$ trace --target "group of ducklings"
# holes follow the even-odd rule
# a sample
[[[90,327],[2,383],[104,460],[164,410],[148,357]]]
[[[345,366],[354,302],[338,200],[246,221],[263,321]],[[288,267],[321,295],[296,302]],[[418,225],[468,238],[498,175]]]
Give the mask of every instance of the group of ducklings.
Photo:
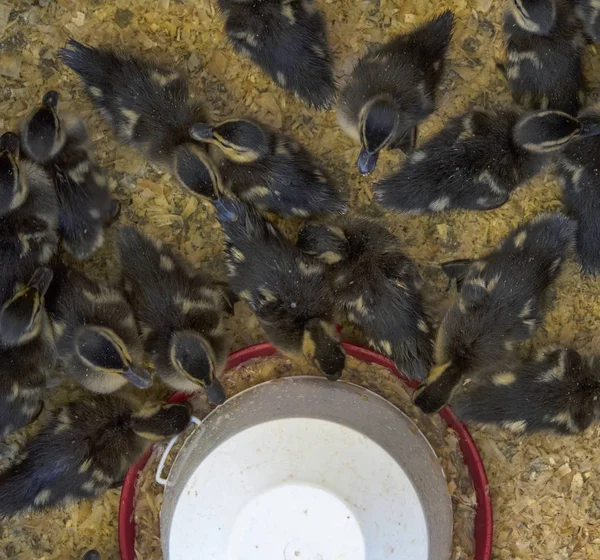
[[[516,345],[530,338],[543,321],[544,298],[574,245],[586,273],[600,269],[600,236],[596,234],[600,156],[600,113],[581,109],[583,85],[581,59],[587,38],[599,40],[597,3],[586,0],[513,0],[505,21],[508,56],[503,68],[515,99],[531,111],[474,108],[449,122],[440,132],[417,148],[417,128],[434,110],[453,27],[453,15],[449,10],[409,33],[397,36],[362,56],[339,96],[338,115],[341,127],[360,142],[359,172],[372,173],[382,149],[400,149],[408,154],[400,170],[375,185],[375,199],[384,207],[413,214],[457,209],[486,210],[503,205],[513,191],[557,158],[570,219],[560,214],[542,216],[512,231],[499,247],[483,258],[444,263],[443,269],[456,285],[456,297],[438,328],[423,302],[424,281],[395,236],[374,220],[348,215],[345,199],[310,153],[293,139],[257,121],[243,118],[210,123],[204,106],[193,98],[185,75],[175,67],[72,41],[58,55],[79,77],[95,106],[123,141],[172,174],[185,189],[212,202],[224,234],[230,283],[220,282],[193,269],[173,249],[127,225],[118,229],[117,248],[122,262],[119,287],[100,283],[65,265],[58,255],[59,239],[76,260],[86,259],[102,244],[104,229],[118,217],[120,205],[111,195],[82,120],[59,110],[59,95],[51,90],[22,124],[19,134],[5,133],[0,139],[0,256],[5,266],[0,277],[0,438],[32,422],[40,413],[57,364],[92,395],[50,411],[42,431],[27,442],[22,460],[0,475],[0,517],[94,496],[121,482],[128,468],[150,443],[183,432],[192,413],[188,404],[144,405],[118,392],[128,383],[142,389],[153,383],[144,357],[167,386],[184,392],[205,391],[210,402],[220,404],[227,397],[218,379],[230,350],[222,321],[238,298],[249,305],[270,340],[284,353],[304,355],[330,380],[340,379],[346,357],[337,326],[341,321],[355,325],[372,347],[390,358],[405,375],[425,383],[415,392],[415,403],[427,413],[451,403],[462,419],[501,425],[516,431],[548,429],[572,434],[600,417],[600,378],[595,360],[570,349],[549,349],[528,360],[519,359]],[[311,0],[219,1],[233,46],[261,66],[281,86],[291,90],[318,109],[331,106],[336,90],[323,16]],[[321,219],[305,223],[293,244],[266,215]]]

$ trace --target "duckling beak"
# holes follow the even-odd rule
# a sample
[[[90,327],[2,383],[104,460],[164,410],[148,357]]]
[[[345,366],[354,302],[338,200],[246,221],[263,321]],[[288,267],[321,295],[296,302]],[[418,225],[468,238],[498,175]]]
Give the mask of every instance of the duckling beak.
[[[108,224],[112,223],[118,218],[121,212],[121,203],[115,199],[111,199],[108,216]]]
[[[149,388],[152,384],[152,378],[149,372],[143,368],[132,366],[130,368],[122,373],[126,380],[133,385],[138,388],[143,389]]]
[[[213,127],[208,124],[204,123],[196,123],[190,127],[189,131],[190,135],[193,139],[198,141],[205,142],[211,140],[213,136]]]
[[[581,131],[579,137],[582,138],[600,135],[600,124],[592,122],[586,122],[582,120],[581,123]]]
[[[19,137],[15,134],[11,132],[5,132],[0,138],[0,152],[8,152],[18,158],[19,152]]]
[[[29,283],[29,286],[37,291],[40,295],[44,296],[46,293],[52,281],[54,274],[52,270],[48,268],[38,268],[34,273]]]
[[[210,403],[217,405],[222,404],[226,399],[226,395],[224,389],[221,384],[217,379],[214,379],[212,383],[205,388],[207,397]]]
[[[363,175],[367,175],[373,172],[376,166],[378,160],[379,154],[378,152],[373,153],[369,152],[366,148],[362,148],[359,155],[358,162],[358,168],[359,172]]]

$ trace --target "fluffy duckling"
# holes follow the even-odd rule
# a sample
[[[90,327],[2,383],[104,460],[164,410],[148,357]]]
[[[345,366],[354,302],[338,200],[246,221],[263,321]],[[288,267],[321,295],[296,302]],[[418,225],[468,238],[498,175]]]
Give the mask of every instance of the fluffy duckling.
[[[231,119],[214,126],[198,122],[189,129],[192,139],[215,146],[213,159],[220,162],[220,175],[224,178],[226,187],[238,197],[262,211],[275,213],[283,217],[305,217],[328,213],[337,214],[346,212],[346,206],[338,192],[330,185],[321,168],[307,150],[296,142],[257,122],[241,119]]]
[[[12,133],[5,133],[0,138],[0,263],[2,263],[2,273],[0,277],[0,306],[10,296],[16,283],[26,283],[38,267],[47,265],[57,252],[57,236],[58,210],[56,197],[50,179],[41,167],[33,163],[19,158],[20,145],[18,137]]]
[[[59,228],[66,249],[76,258],[80,260],[87,258],[103,243],[103,228],[114,220],[120,211],[120,203],[111,197],[105,176],[93,157],[91,143],[83,121],[70,114],[58,114],[59,93],[50,90],[43,97],[41,106],[32,112],[23,123],[21,129],[21,141],[23,150],[27,157],[44,167],[52,178],[59,203]]]
[[[241,0],[219,0],[219,6],[225,18],[225,31],[235,50],[239,53],[249,58],[265,72],[280,86],[294,93],[310,105],[318,109],[328,109],[333,102],[336,91],[331,53],[327,42],[325,19],[313,0],[263,0],[257,1]]]
[[[52,271],[47,268],[38,268],[25,286],[17,284],[13,295],[0,310],[0,403],[0,440],[16,430],[35,420],[42,410],[47,379],[55,364],[56,360],[52,331],[44,306],[44,296],[52,279]]]
[[[591,41],[596,43],[600,42],[600,4],[595,0],[576,0],[576,13],[580,20],[584,26],[585,32]]]
[[[71,39],[65,48],[60,51],[60,59],[79,76],[92,100],[101,113],[110,123],[118,136],[123,142],[136,148],[157,164],[172,170],[174,154],[178,146],[189,143],[189,128],[194,122],[206,122],[206,114],[201,104],[193,100],[190,94],[187,79],[178,68],[165,66],[151,60],[145,60],[126,53],[118,53],[112,50],[87,47]]]
[[[110,488],[120,486],[129,468],[143,453],[151,442],[165,440],[182,432],[190,422],[191,407],[188,403],[178,404],[166,404],[140,409],[124,398],[116,396],[93,396],[84,400],[73,402],[52,412],[41,432],[29,440],[25,447],[25,459],[0,475],[0,517],[6,518],[32,510],[40,510],[84,499],[96,498]]]
[[[600,270],[600,234],[598,216],[600,216],[600,178],[597,173],[600,166],[600,112],[596,109],[590,109],[583,112],[578,119],[561,112],[545,111],[534,113],[522,123],[517,139],[527,149],[536,150],[541,146],[548,152],[559,151],[558,171],[563,183],[563,199],[567,212],[577,223],[576,246],[583,270],[587,274],[597,275]]]
[[[148,388],[152,383],[151,375],[143,368],[143,349],[133,312],[123,293],[119,290],[91,280],[78,271],[68,270],[61,262],[54,269],[55,279],[46,297],[46,304],[51,320],[59,359],[64,368],[74,379],[88,390],[98,393],[113,393],[128,383],[140,388]]]
[[[452,35],[454,19],[453,13],[448,10],[410,33],[395,36],[387,43],[367,53],[358,63],[354,69],[348,83],[341,93],[337,111],[339,123],[346,133],[360,142],[361,150],[358,160],[358,169],[363,174],[371,173],[375,168],[380,151],[387,148],[400,149],[407,153],[415,147],[418,124],[429,116],[435,109],[436,91],[442,77],[449,43]]]
[[[521,118],[521,113],[509,109],[491,110],[474,108],[453,119],[417,151],[408,157],[401,168],[375,185],[375,198],[383,207],[407,213],[422,214],[456,209],[489,210],[503,205],[515,189],[541,171],[551,160],[552,154],[524,149],[515,142],[514,134]]]
[[[222,321],[225,303],[223,291],[201,273],[192,271],[185,261],[176,256],[171,248],[148,238],[132,227],[125,227],[119,231],[119,247],[122,266],[123,284],[145,339],[145,349],[161,379],[170,387],[178,391],[193,392],[204,389],[210,402],[220,404],[226,399],[225,393],[217,377],[224,367],[229,347]]]
[[[585,41],[581,25],[576,16],[572,0],[510,0],[510,9],[504,18],[504,33],[506,41],[506,53],[505,72],[514,100],[528,109],[554,109],[573,114],[577,113],[584,96],[585,84],[582,61],[585,48]]]
[[[543,319],[543,303],[547,289],[557,276],[574,238],[574,223],[564,216],[556,214],[542,216],[519,227],[509,234],[499,247],[483,258],[475,261],[470,265],[457,298],[442,321],[436,342],[435,357],[436,366],[430,372],[426,386],[420,387],[414,394],[415,403],[426,413],[435,412],[448,403],[454,390],[463,376],[504,359],[511,353],[516,343],[530,338]]]
[[[285,238],[283,234],[253,208],[241,200],[232,198],[220,198],[215,204],[225,236],[228,261],[230,285],[238,297],[250,306],[272,343],[285,353],[304,355],[324,374],[331,380],[339,379],[345,364],[345,354],[334,324],[334,296],[327,279],[325,264],[305,254]]]
[[[600,418],[600,364],[596,356],[584,357],[573,349],[555,348],[542,351],[536,360],[509,364],[503,369],[495,369],[492,373],[476,374],[460,387],[451,401],[453,411],[464,421],[497,425],[517,433],[550,430],[560,434],[570,434],[583,431]]]
[[[385,228],[370,220],[362,218],[349,218],[338,221],[335,225],[315,224],[306,225],[300,232],[297,245],[304,251],[329,265],[330,280],[336,300],[336,307],[348,321],[357,326],[365,335],[371,347],[381,352],[394,361],[398,369],[412,379],[424,380],[433,363],[432,323],[424,311],[421,296],[422,280],[413,262],[402,252],[398,239]]]

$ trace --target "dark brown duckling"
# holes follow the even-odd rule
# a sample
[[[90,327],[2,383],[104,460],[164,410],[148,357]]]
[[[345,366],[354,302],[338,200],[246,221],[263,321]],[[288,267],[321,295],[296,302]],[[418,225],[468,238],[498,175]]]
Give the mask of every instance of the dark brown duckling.
[[[585,41],[582,27],[576,16],[573,0],[510,0],[510,9],[504,18],[504,33],[506,41],[506,55],[505,72],[514,100],[528,109],[554,109],[576,115],[584,98],[585,84],[582,59],[585,49]]]
[[[221,403],[227,398],[218,378],[224,367],[229,348],[229,341],[223,329],[223,317],[226,301],[222,288],[199,272],[193,270],[167,246],[152,240],[132,227],[123,227],[119,233],[119,248],[121,260],[123,285],[143,333],[146,353],[150,357],[157,373],[168,386],[178,391],[191,392],[205,390],[209,401],[215,404]]]
[[[120,486],[129,468],[144,452],[152,442],[166,440],[182,432],[190,421],[191,407],[188,403],[178,404],[165,404],[152,407],[141,408],[122,397],[114,396],[94,396],[68,404],[52,412],[41,432],[30,439],[25,446],[25,458],[0,475],[0,517],[7,518],[32,510],[41,510],[85,499],[92,499],[102,495],[107,489]]]
[[[529,339],[543,320],[544,298],[548,288],[555,279],[574,240],[575,224],[563,215],[550,214],[541,216],[517,228],[509,234],[499,247],[483,258],[472,262],[466,274],[458,297],[444,318],[438,332],[435,355],[436,366],[430,372],[426,386],[420,387],[414,394],[414,402],[426,413],[436,412],[449,402],[453,392],[464,376],[505,359],[510,355],[517,343]]]
[[[143,368],[143,346],[133,312],[124,294],[119,290],[103,283],[96,282],[59,262],[54,269],[54,280],[46,299],[46,304],[52,324],[59,359],[65,370],[80,384],[90,391],[98,393],[112,393],[129,383],[140,388],[148,388],[152,383],[151,375]]]
[[[384,149],[400,149],[408,153],[415,147],[418,124],[431,115],[435,108],[437,89],[443,75],[447,50],[452,36],[454,17],[452,12],[448,10],[409,33],[395,36],[387,43],[372,50],[362,57],[354,69],[348,83],[341,92],[337,112],[339,123],[346,133],[360,142],[361,150],[358,160],[359,171],[363,174],[371,173],[375,168],[379,154]]]
[[[103,229],[116,218],[120,210],[120,203],[111,197],[106,178],[93,156],[91,143],[84,122],[71,114],[58,114],[59,93],[50,90],[43,97],[41,106],[32,112],[23,123],[21,129],[21,141],[23,150],[27,157],[44,167],[52,178],[59,205],[59,228],[65,247],[75,258],[82,260],[87,258],[103,244]]]
[[[502,369],[495,368],[490,372],[475,373],[458,388],[451,402],[453,411],[464,421],[498,426],[516,433],[529,433],[545,430],[549,430],[559,434],[571,434],[581,432],[600,419],[600,363],[597,356],[582,356],[575,349],[551,348],[540,352],[536,360],[509,363]]]
[[[245,301],[256,315],[270,341],[284,353],[305,355],[331,381],[340,377],[345,364],[345,353],[339,339],[334,320],[334,296],[328,282],[325,265],[318,260],[305,254],[285,238],[281,232],[252,207],[239,199],[222,197],[215,202],[219,219],[225,234],[231,288],[241,300]]]
[[[313,0],[261,0],[257,1],[237,0],[219,0],[219,7],[225,19],[225,32],[236,51],[249,58],[271,77],[273,81],[283,88],[294,93],[310,105],[319,109],[329,108],[334,100],[336,88],[333,72],[332,58],[326,36],[326,27],[323,15]]]
[[[298,245],[302,250],[328,264],[329,275],[336,301],[336,308],[350,322],[357,326],[365,334],[370,346],[384,354],[394,361],[398,369],[412,379],[424,380],[433,363],[433,329],[430,319],[425,312],[421,298],[422,280],[414,264],[403,252],[397,238],[386,229],[369,219],[352,217],[336,221],[334,225],[320,224],[308,224],[299,232]]]
[[[332,186],[326,177],[323,170],[308,151],[295,141],[258,122],[242,119],[231,119],[214,126],[198,122],[190,128],[192,139],[217,147],[212,152],[213,159],[219,162],[219,170],[224,182],[224,187],[241,199],[264,212],[273,212],[283,217],[307,217],[322,214],[342,214],[347,208],[339,193]]]
[[[39,268],[34,273],[26,285],[16,284],[14,295],[0,308],[0,403],[0,441],[9,434],[35,420],[42,410],[47,380],[57,362],[52,331],[44,306],[44,297],[52,279],[52,271],[47,268]]]

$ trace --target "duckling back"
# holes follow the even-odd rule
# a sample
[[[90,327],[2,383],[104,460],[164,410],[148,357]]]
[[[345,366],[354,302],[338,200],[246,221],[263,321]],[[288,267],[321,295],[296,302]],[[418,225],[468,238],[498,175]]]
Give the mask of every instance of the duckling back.
[[[177,69],[169,68],[150,60],[143,60],[130,54],[119,54],[112,50],[87,47],[71,39],[59,55],[64,63],[78,74],[92,100],[101,113],[110,123],[121,140],[140,150],[149,158],[164,166],[171,166],[174,148],[189,141],[188,128],[195,122],[204,122],[206,118],[202,106],[190,99],[187,79]]]
[[[400,170],[375,184],[375,199],[384,207],[403,212],[419,214],[457,209],[486,210],[501,206],[507,201],[509,196],[517,187],[537,174],[551,160],[548,154],[532,153],[516,145],[513,139],[513,130],[520,117],[520,113],[508,109],[489,111],[476,108],[451,120],[446,126],[406,159]]]
[[[326,109],[332,104],[336,89],[330,50],[327,42],[325,21],[321,12],[312,0],[263,0],[259,2],[239,2],[235,0],[219,0],[219,6],[225,18],[225,31],[234,48],[241,54],[248,57],[259,66],[280,86],[293,92],[310,105],[320,109]]]

